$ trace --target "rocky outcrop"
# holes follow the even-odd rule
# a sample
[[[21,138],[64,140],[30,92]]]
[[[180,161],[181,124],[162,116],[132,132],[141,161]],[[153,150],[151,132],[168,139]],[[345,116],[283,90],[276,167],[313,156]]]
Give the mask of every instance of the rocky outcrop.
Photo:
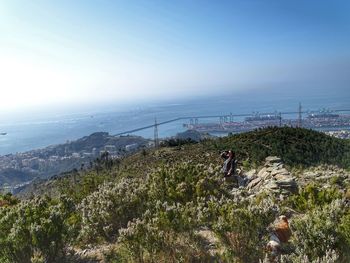
[[[350,192],[347,187],[350,183],[350,172],[337,166],[327,165],[322,165],[305,169],[294,170],[295,174],[293,174],[286,169],[281,159],[274,156],[270,156],[265,159],[265,163],[263,167],[257,170],[254,169],[247,172],[241,172],[243,176],[239,179],[244,181],[243,185],[238,182],[231,192],[232,195],[239,196],[243,198],[248,197],[253,197],[263,192],[274,195],[282,199],[290,194],[298,192],[298,188],[302,188],[311,183],[319,184],[321,188],[326,188],[335,187],[346,196],[350,199]],[[347,191],[349,194],[346,195]]]
[[[311,183],[319,184],[323,188],[337,187],[342,193],[350,192],[347,188],[350,183],[350,172],[337,166],[327,165],[323,165],[296,170],[295,169],[293,174],[287,170],[280,158],[275,156],[270,156],[265,159],[265,165],[258,170],[254,169],[247,172],[240,172],[238,178],[229,178],[225,180],[234,182],[231,194],[237,197],[243,198],[256,196],[257,194],[264,193],[272,194],[282,199],[286,196],[298,192],[298,188],[302,188]],[[348,194],[349,198],[350,201],[350,194]]]
[[[277,194],[281,194],[286,195],[297,192],[298,188],[298,185],[294,176],[285,168],[283,163],[279,157],[271,156],[266,158],[264,167],[260,171],[256,172],[251,171],[245,174],[249,181],[248,185],[246,186],[249,193],[254,194],[264,192],[271,192]]]

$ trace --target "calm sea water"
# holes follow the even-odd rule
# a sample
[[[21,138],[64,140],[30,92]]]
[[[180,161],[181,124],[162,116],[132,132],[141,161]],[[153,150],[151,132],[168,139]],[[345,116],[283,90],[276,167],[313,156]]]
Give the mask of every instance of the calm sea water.
[[[54,144],[64,143],[68,140],[74,140],[98,131],[104,131],[114,134],[125,131],[148,125],[153,124],[155,119],[159,122],[179,117],[188,116],[218,115],[250,113],[254,111],[264,112],[283,111],[297,111],[298,103],[301,102],[304,109],[315,110],[323,108],[338,109],[350,109],[350,98],[348,94],[328,93],[307,95],[303,94],[293,95],[282,94],[278,92],[267,93],[262,92],[250,92],[231,94],[216,97],[196,99],[163,103],[145,104],[137,107],[122,111],[113,111],[84,114],[74,113],[68,115],[42,118],[30,121],[6,122],[0,123],[0,132],[7,132],[7,136],[0,136],[0,155],[12,153],[21,152],[44,147]],[[159,137],[165,137],[173,136],[178,132],[184,131],[183,123],[189,121],[179,121],[159,126]],[[148,138],[153,138],[153,129],[149,129],[134,133]],[[219,121],[216,117],[215,119],[201,119],[200,122],[208,122]]]

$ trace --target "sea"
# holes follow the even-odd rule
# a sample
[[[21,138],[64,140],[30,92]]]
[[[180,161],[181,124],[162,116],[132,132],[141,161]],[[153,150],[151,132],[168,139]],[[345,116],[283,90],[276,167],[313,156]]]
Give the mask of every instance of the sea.
[[[350,98],[349,91],[337,92],[331,89],[321,92],[288,92],[277,89],[271,90],[262,89],[249,91],[231,92],[215,96],[202,96],[196,95],[186,98],[172,100],[171,98],[150,102],[131,104],[123,108],[113,109],[113,105],[104,106],[102,105],[93,109],[81,111],[77,109],[71,112],[63,114],[50,114],[36,118],[27,118],[23,114],[23,118],[0,120],[0,133],[8,133],[0,136],[0,155],[13,154],[46,147],[52,145],[64,143],[101,131],[108,132],[112,135],[154,124],[156,119],[158,123],[181,117],[187,117],[238,114],[247,114],[255,112],[263,113],[297,111],[300,103],[303,111],[311,111],[325,109],[333,110],[350,109]],[[158,133],[160,138],[167,138],[186,130],[182,124],[190,122],[189,118],[158,126]],[[142,136],[146,138],[154,138],[154,129],[150,128],[129,134]],[[216,122],[220,120],[216,117],[199,119],[199,122]],[[233,120],[242,120],[238,117]],[[287,116],[292,118],[297,116]]]

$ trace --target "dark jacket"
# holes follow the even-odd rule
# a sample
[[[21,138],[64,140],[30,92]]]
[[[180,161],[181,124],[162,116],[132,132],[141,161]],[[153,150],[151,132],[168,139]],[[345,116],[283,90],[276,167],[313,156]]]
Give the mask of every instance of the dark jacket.
[[[221,154],[221,157],[225,159],[225,161],[222,168],[222,172],[223,172],[225,177],[231,176],[235,174],[236,166],[236,160],[233,158],[229,158],[227,154],[226,153],[222,153],[224,154]]]

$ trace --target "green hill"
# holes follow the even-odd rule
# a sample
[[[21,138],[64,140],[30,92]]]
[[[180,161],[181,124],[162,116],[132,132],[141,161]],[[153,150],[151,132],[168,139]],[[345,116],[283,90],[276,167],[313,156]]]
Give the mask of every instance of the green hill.
[[[286,214],[293,219],[291,225],[293,236],[282,252],[285,262],[302,262],[306,258],[311,262],[347,262],[350,258],[350,212],[345,199],[350,197],[350,175],[343,172],[334,180],[330,177],[318,181],[313,178],[303,181],[298,193],[289,193],[282,196],[269,192],[254,195],[246,188],[237,189],[230,181],[224,181],[220,170],[222,162],[218,154],[225,149],[233,149],[244,168],[261,166],[267,156],[274,155],[281,157],[289,169],[295,167],[307,167],[319,165],[349,168],[349,141],[336,139],[315,131],[291,128],[269,128],[261,130],[188,144],[178,141],[172,147],[144,150],[121,160],[110,160],[107,154],[95,161],[91,169],[73,171],[32,186],[26,196],[35,194],[40,196],[21,201],[4,201],[0,213],[0,262],[7,262],[258,262],[264,258],[266,243],[269,237],[269,227],[279,215]],[[332,168],[335,174],[341,168]]]
[[[221,138],[212,145],[217,149],[231,148],[238,153],[239,158],[243,160],[248,160],[252,163],[258,164],[268,156],[272,155],[281,157],[285,163],[292,166],[297,165],[307,166],[321,164],[334,164],[343,167],[350,167],[350,141],[334,138],[317,131],[299,128],[282,127],[284,128],[273,127]]]

